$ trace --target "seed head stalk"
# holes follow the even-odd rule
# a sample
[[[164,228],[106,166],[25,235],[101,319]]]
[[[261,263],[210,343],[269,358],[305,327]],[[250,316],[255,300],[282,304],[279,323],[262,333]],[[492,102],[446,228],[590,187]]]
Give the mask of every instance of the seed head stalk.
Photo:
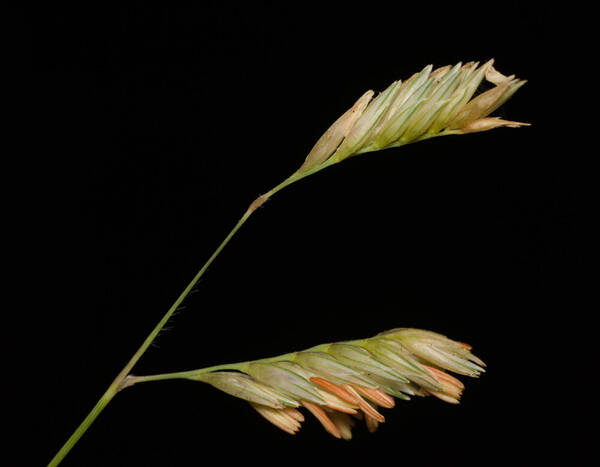
[[[229,370],[246,371],[249,363],[271,363],[293,359],[297,352],[292,352],[274,357],[263,358],[257,360],[226,364],[219,365],[193,370],[152,375],[137,376],[130,374],[126,377],[120,389],[123,389],[138,383],[145,382],[165,380],[176,379],[188,379],[197,380],[197,376],[207,373],[223,370]],[[331,344],[319,344],[304,351],[321,351],[327,348]],[[344,342],[347,344],[358,344],[364,342],[364,339]]]

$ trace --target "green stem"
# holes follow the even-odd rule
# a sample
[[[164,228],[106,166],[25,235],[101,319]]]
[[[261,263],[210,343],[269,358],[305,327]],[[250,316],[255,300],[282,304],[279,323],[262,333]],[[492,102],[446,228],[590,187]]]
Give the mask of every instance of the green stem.
[[[91,425],[106,406],[120,390],[137,382],[161,379],[172,379],[178,377],[179,373],[171,374],[162,378],[158,375],[152,378],[148,377],[128,377],[129,373],[154,340],[175,311],[186,298],[214,260],[255,210],[267,201],[271,196],[287,186],[330,165],[332,163],[328,161],[303,173],[295,173],[268,192],[258,197],[250,206],[231,231],[169,309],[115,379],[90,412],[50,462],[47,467],[57,467]],[[224,367],[230,368],[232,366],[222,365],[218,367],[212,367],[212,371]]]
[[[59,465],[62,460],[68,453],[95,420],[105,407],[122,387],[127,376],[134,366],[154,340],[175,311],[181,304],[189,294],[210,265],[239,229],[245,222],[256,208],[264,202],[264,198],[259,197],[256,201],[252,203],[246,212],[196,275],[172,305],[135,353],[91,411],[63,446],[49,463],[47,467],[53,467]]]
[[[117,378],[88,414],[86,417],[67,441],[61,448],[47,466],[52,467],[57,466],[70,451],[77,442],[118,391],[118,384],[116,386]]]

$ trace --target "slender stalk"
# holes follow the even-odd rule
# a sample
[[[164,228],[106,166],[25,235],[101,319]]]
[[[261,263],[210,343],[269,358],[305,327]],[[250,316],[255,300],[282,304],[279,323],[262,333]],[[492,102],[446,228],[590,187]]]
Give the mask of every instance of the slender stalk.
[[[226,364],[209,367],[201,369],[186,371],[151,375],[141,376],[129,375],[124,382],[122,388],[128,387],[138,383],[156,381],[178,379],[194,379],[196,376],[213,371],[222,370],[241,370],[245,363],[231,364]]]
[[[249,361],[219,365],[198,369],[185,371],[143,376],[128,375],[121,388],[122,389],[138,383],[164,380],[181,379],[190,379],[194,380],[198,376],[205,373],[222,370],[236,370],[246,372],[249,364],[258,362],[267,363],[281,361],[292,360],[297,352],[292,352],[281,355]],[[327,351],[331,344],[326,343],[313,346],[303,351]],[[345,341],[346,344],[357,345],[363,344],[366,340],[364,339],[356,339],[358,340]]]
[[[255,210],[267,201],[271,196],[287,186],[330,165],[326,162],[308,171],[294,174],[275,187],[252,202],[244,214],[181,294],[146,338],[142,344],[89,413],[49,463],[48,467],[58,466],[115,395],[122,389],[144,379],[140,377],[127,377],[135,365],[155,339],[175,311],[182,303],[190,293],[211,264]],[[213,370],[226,367],[231,369],[231,365],[220,365],[204,371]],[[162,379],[172,379],[178,377],[176,373]],[[155,376],[153,380],[161,379]],[[144,381],[150,381],[147,377]]]

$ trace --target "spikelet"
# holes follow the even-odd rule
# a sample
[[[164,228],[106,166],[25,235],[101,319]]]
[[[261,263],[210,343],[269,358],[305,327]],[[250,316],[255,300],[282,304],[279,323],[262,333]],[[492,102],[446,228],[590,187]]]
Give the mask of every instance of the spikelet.
[[[435,69],[429,65],[405,81],[396,81],[375,97],[375,93],[371,90],[363,94],[352,107],[337,120],[315,144],[296,174],[319,170],[323,167],[339,162],[354,155],[402,145],[438,136],[478,132],[505,126],[514,128],[530,124],[503,120],[497,117],[487,118],[490,114],[510,98],[527,81],[504,75],[496,70],[492,59],[482,65],[472,62],[464,64],[449,65]],[[496,86],[473,98],[483,79]]]
[[[273,358],[247,362],[238,365],[239,371],[214,371],[196,375],[193,379],[207,383],[224,392],[248,401],[262,416],[287,433],[294,434],[298,431],[304,418],[298,409],[303,407],[313,414],[326,430],[336,438],[351,440],[352,417],[364,418],[368,430],[372,432],[386,419],[379,410],[395,407],[394,397],[407,400],[412,396],[435,396],[444,402],[458,404],[464,387],[462,382],[444,371],[452,371],[466,376],[477,377],[486,370],[484,362],[471,353],[471,347],[434,332],[409,328],[399,328],[384,332],[367,339],[327,344]]]

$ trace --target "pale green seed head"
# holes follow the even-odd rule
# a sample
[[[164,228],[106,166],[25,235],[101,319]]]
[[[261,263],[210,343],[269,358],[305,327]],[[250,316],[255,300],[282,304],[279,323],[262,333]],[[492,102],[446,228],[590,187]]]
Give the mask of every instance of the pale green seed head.
[[[385,419],[377,410],[394,406],[393,397],[409,401],[411,396],[433,396],[450,403],[458,403],[464,386],[459,380],[444,372],[440,368],[471,376],[478,376],[483,370],[483,362],[471,354],[469,346],[434,332],[410,328],[396,328],[366,339],[324,344],[309,349],[251,362],[218,366],[236,369],[240,371],[195,372],[192,379],[206,382],[227,393],[248,401],[265,418],[286,432],[293,434],[299,430],[303,415],[295,408],[306,407],[335,437],[349,437],[349,432],[337,421],[346,419],[346,414],[358,416],[360,411],[371,430]],[[451,69],[437,73],[441,79],[451,73]]]
[[[474,62],[446,66],[435,69],[430,65],[404,82],[396,81],[373,99],[374,91],[368,91],[355,103],[353,107],[335,122],[316,143],[297,173],[302,173],[341,161],[354,155],[402,145],[436,136],[484,131],[502,126],[513,127],[528,125],[520,122],[511,122],[498,119],[482,121],[516,92],[526,81],[506,76],[494,69],[492,59],[480,66]],[[473,98],[483,79],[495,85],[495,87]]]

